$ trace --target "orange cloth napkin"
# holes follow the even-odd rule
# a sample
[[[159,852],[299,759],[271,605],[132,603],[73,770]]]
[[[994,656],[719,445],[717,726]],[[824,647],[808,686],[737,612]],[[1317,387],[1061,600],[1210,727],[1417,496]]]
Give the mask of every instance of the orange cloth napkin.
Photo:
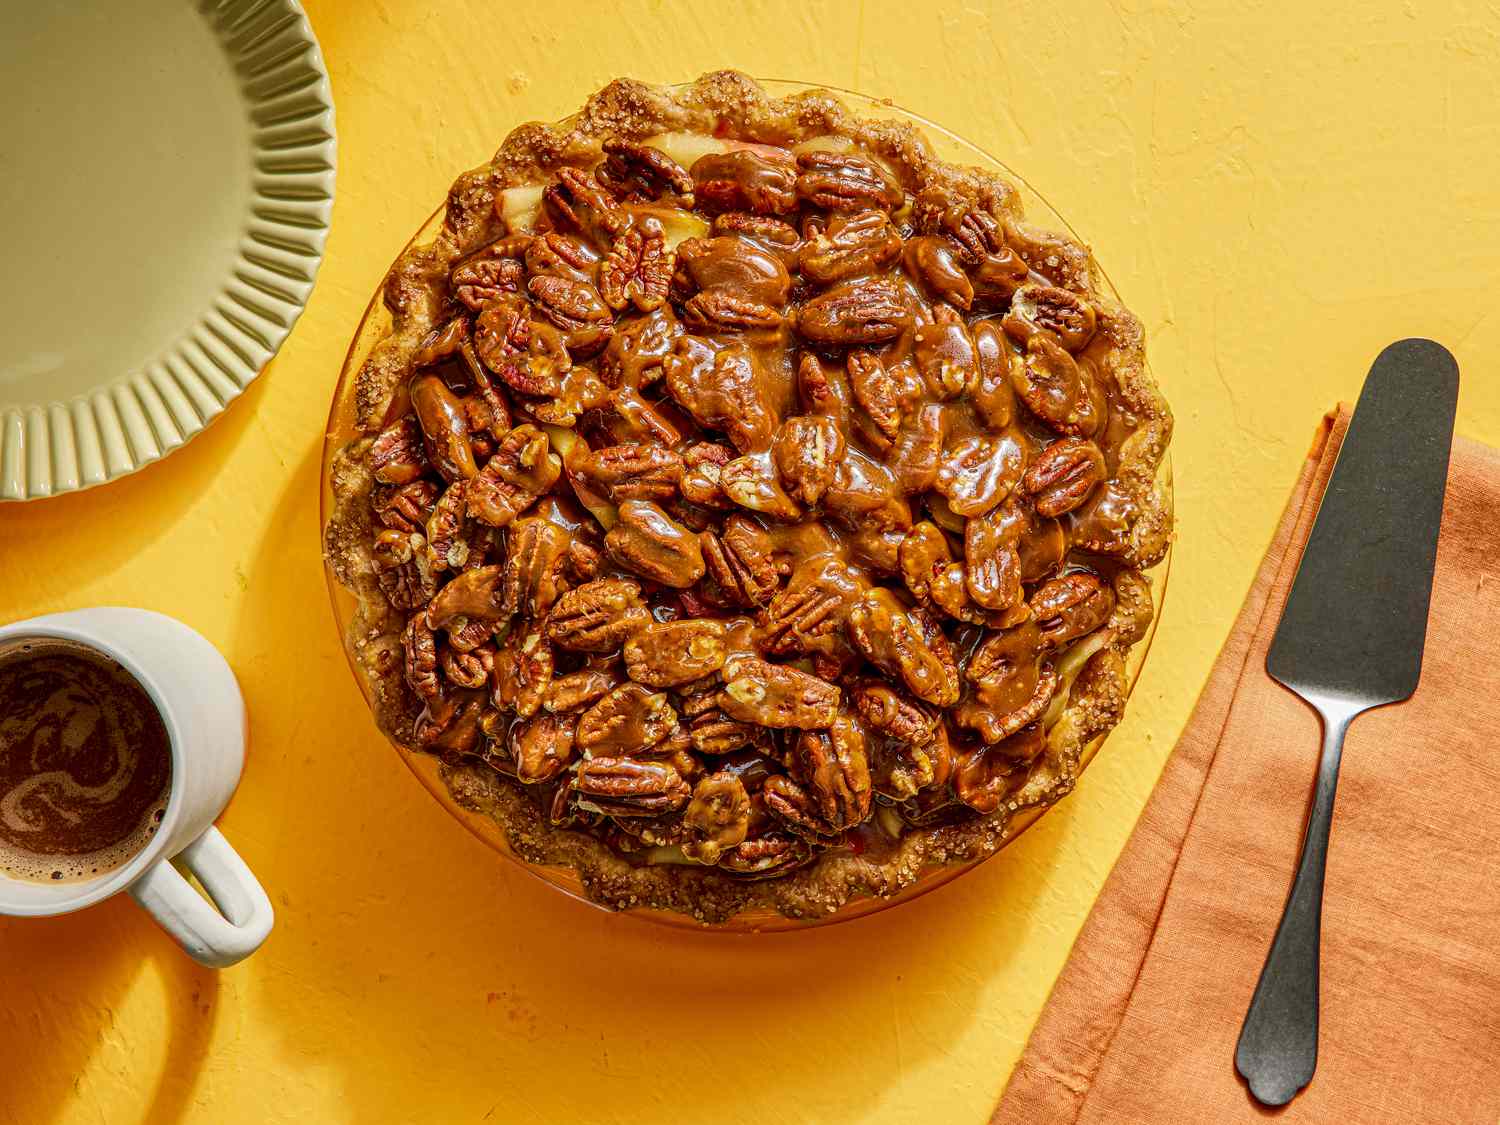
[[[1239,1030],[1292,880],[1321,747],[1318,716],[1264,672],[1265,655],[1349,419],[1347,407],[1325,420],[1254,585],[1175,751],[1084,927],[992,1119],[993,1125],[1073,1123],[1218,1125],[1270,1115],[1254,1102],[1232,1066]],[[1286,1122],[1496,1124],[1500,1119],[1500,538],[1500,453],[1460,439],[1453,450],[1420,687],[1410,701],[1365,713],[1347,736],[1331,837],[1323,913],[1320,1058],[1312,1084],[1278,1115]]]

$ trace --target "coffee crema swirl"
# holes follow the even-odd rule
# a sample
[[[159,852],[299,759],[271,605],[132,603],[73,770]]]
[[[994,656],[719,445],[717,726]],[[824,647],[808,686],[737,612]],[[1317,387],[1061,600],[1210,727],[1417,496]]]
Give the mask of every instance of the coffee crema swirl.
[[[46,882],[88,879],[125,863],[152,837],[165,811],[171,776],[170,738],[158,710],[142,686],[120,664],[87,647],[65,641],[38,638],[0,647],[0,871],[16,878]]]

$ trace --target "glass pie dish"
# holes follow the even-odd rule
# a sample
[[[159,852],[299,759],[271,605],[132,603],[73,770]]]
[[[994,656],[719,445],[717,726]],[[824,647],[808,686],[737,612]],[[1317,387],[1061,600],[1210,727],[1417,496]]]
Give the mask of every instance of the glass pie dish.
[[[777,98],[813,91],[833,98],[864,121],[889,122],[922,132],[937,159],[954,165],[974,166],[1007,180],[1017,188],[1030,225],[1078,236],[1019,176],[985,153],[938,126],[886,103],[848,92],[783,82],[762,83],[767,94]],[[380,291],[370,303],[349,351],[334,398],[327,428],[322,486],[323,524],[331,538],[336,512],[340,453],[360,435],[356,420],[360,409],[357,383],[369,357],[391,333],[394,319]],[[996,849],[993,842],[979,856],[959,862],[929,865],[906,873],[878,897],[855,895],[829,911],[816,911],[812,917],[794,917],[758,904],[716,919],[719,929],[758,932],[845,920],[884,908],[939,886],[981,862]],[[486,842],[553,886],[591,904],[600,896],[590,894],[575,867],[531,862],[517,854],[506,827],[491,815],[475,810],[473,799],[460,800],[442,758],[394,743],[409,767],[446,808]],[[331,599],[351,666],[372,710],[378,710],[369,672],[368,636],[356,631],[360,608],[357,597],[343,585],[331,560],[327,572]],[[1134,593],[1139,603],[1149,596],[1152,610],[1148,626],[1125,637],[1135,641],[1126,655],[1122,678],[1111,679],[1114,695],[1128,695],[1138,676],[1156,627],[1170,559],[1169,542],[1162,552],[1163,560],[1145,575],[1145,590]],[[1038,808],[1021,807],[1005,821],[1003,831],[994,837],[1002,846],[1036,819],[1056,799],[1054,795]],[[876,838],[878,817],[849,831],[845,841],[856,857],[863,854],[869,840],[876,851],[885,846]],[[1171,511],[1170,462],[1162,455],[1151,490],[1162,511]],[[688,914],[633,905],[627,909],[653,921],[697,927],[702,923]],[[426,246],[443,230],[444,212],[440,209],[416,234],[407,248]],[[1077,751],[1077,772],[1097,753],[1103,735],[1081,746],[1075,730],[1072,747]],[[657,854],[671,849],[654,848],[637,856],[641,863],[683,863],[683,859],[657,859]],[[1096,277],[1093,290],[1103,299],[1119,300],[1103,275]],[[1078,657],[1073,674],[1098,650],[1098,645]],[[890,839],[900,843],[901,831],[887,828]],[[901,823],[892,810],[883,824]],[[1059,661],[1060,668],[1072,652],[1064,652]],[[566,128],[573,119],[567,119],[557,127]],[[1067,793],[1070,782],[1056,792]],[[1062,544],[1062,532],[1052,531]]]

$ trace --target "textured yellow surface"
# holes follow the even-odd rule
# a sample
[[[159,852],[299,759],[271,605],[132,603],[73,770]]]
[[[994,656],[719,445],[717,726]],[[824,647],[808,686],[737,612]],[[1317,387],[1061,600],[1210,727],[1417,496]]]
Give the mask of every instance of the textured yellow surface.
[[[763,1121],[981,1122],[993,1101],[1215,655],[1322,409],[1355,393],[1370,359],[1390,338],[1427,333],[1450,344],[1466,372],[1459,431],[1500,442],[1500,393],[1490,368],[1500,350],[1500,12],[1490,5],[1311,4],[1293,19],[1232,0],[1116,5],[707,4],[670,0],[615,5],[307,0],[333,77],[340,135],[338,204],[319,287],[280,357],[210,431],[162,464],[95,492],[0,511],[0,621],[93,603],[134,603],[182,617],[219,644],[242,679],[252,717],[251,761],[223,827],[269,888],[280,918],[269,944],[248,963],[219,974],[196,968],[126,900],[51,922],[0,921],[0,1121],[48,1122]],[[498,859],[442,812],[374,733],[336,643],[318,556],[317,479],[323,417],[348,338],[384,268],[459,171],[484,160],[514,122],[560,116],[615,74],[674,81],[719,66],[861,88],[943,122],[1019,168],[1085,236],[1150,332],[1152,364],[1174,405],[1180,539],[1162,627],[1128,717],[1075,794],[1001,857],[942,891],[875,918],[810,933],[742,939],[664,930],[582,908]],[[88,331],[87,303],[108,298],[82,288],[77,327]]]

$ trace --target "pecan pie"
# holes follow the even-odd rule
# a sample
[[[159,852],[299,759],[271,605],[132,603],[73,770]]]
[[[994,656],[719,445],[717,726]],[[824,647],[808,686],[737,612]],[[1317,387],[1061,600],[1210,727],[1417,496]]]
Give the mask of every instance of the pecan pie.
[[[518,128],[491,163],[456,181],[437,240],[406,252],[385,282],[392,327],[358,372],[358,438],[337,455],[326,554],[361,603],[352,634],[382,730],[405,747],[439,755],[455,799],[496,818],[524,860],[575,867],[588,894],[606,905],[664,907],[715,922],[753,905],[800,917],[829,913],[857,894],[893,895],[929,865],[975,858],[999,847],[1018,811],[1051,804],[1073,788],[1081,751],[1121,718],[1127,652],[1145,633],[1153,607],[1143,570],[1164,557],[1172,520],[1157,474],[1171,431],[1170,413],[1146,372],[1140,323],[1102,291],[1088,250],[1066,237],[1027,226],[1013,186],[982,170],[943,164],[909,124],[861,119],[821,90],[774,101],[745,76],[724,71],[674,89],[616,80],[566,123]]]

